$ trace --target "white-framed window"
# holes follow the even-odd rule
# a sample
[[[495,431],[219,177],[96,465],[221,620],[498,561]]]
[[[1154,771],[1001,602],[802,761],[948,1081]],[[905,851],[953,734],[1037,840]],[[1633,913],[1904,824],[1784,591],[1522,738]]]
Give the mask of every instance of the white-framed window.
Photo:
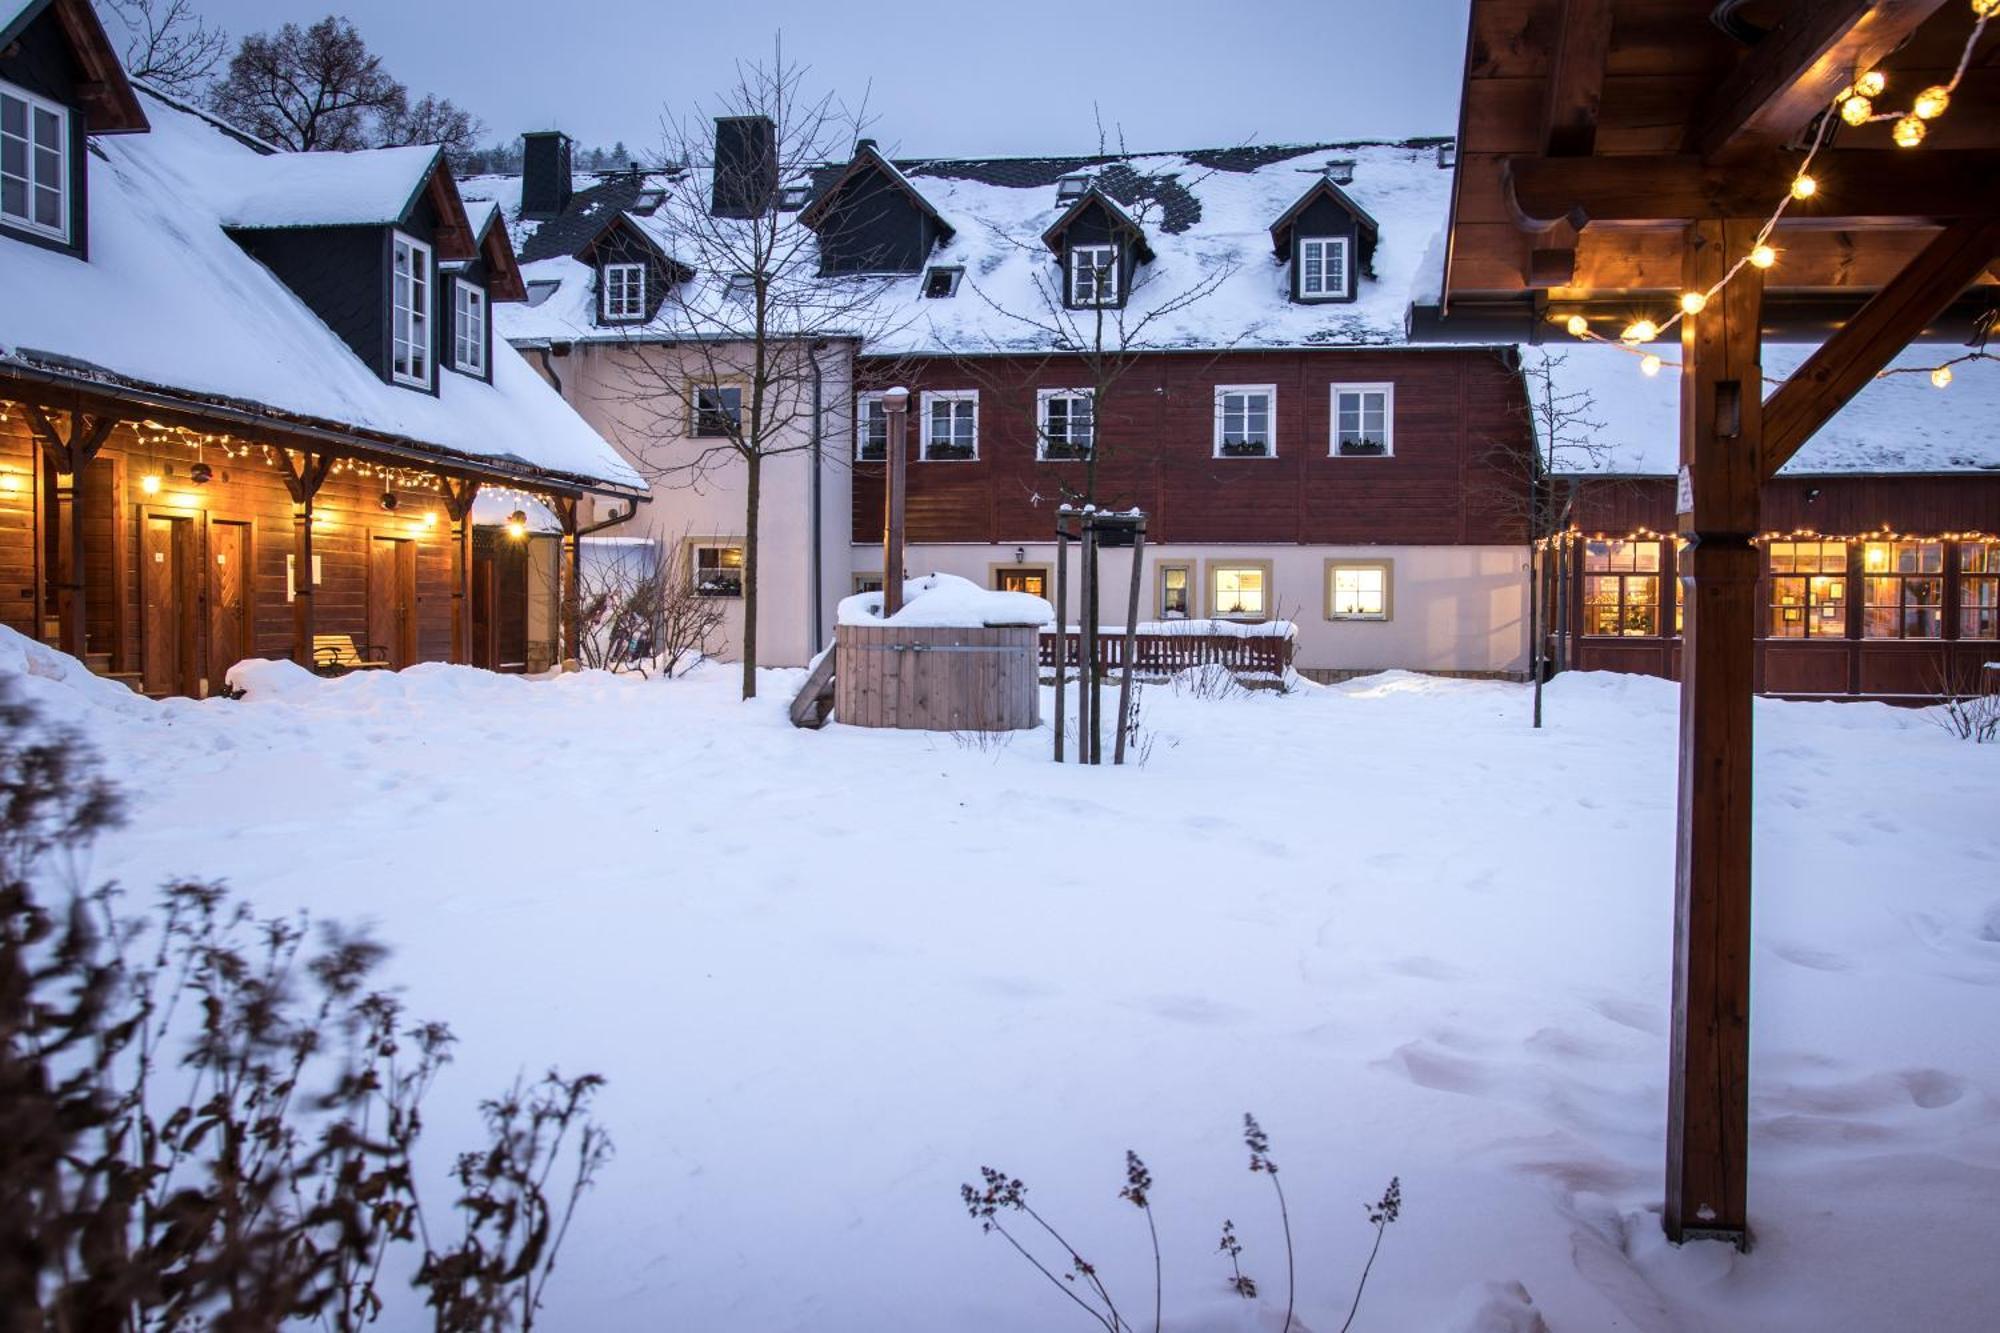
[[[743,389],[735,385],[701,385],[693,387],[690,397],[691,419],[691,434],[697,437],[730,437],[742,427]]]
[[[475,375],[484,375],[486,371],[487,298],[483,289],[462,279],[454,279],[453,365],[459,371]]]
[[[1388,456],[1394,453],[1394,385],[1387,383],[1374,384],[1335,384],[1331,386],[1331,436],[1330,453],[1334,456]]]
[[[1223,385],[1215,388],[1214,457],[1275,457],[1275,385]]]
[[[1302,299],[1311,300],[1341,299],[1350,295],[1349,237],[1305,237],[1298,241],[1299,292]]]
[[[1087,459],[1091,453],[1095,438],[1094,391],[1090,389],[1044,389],[1037,393],[1037,458],[1042,461],[1071,461]]]
[[[872,462],[885,461],[887,456],[887,414],[883,402],[883,394],[879,391],[863,393],[856,399],[855,456],[857,461]]]
[[[0,222],[66,242],[70,234],[69,163],[69,110],[12,85],[0,84]]]
[[[427,245],[396,232],[392,242],[392,378],[399,383],[424,389],[430,388],[431,360],[431,250]]]
[[[1269,561],[1213,561],[1207,566],[1210,618],[1255,621],[1269,619],[1272,567]]]
[[[1119,279],[1118,248],[1115,244],[1088,244],[1072,246],[1068,251],[1070,304],[1084,307],[1117,304]]]
[[[1353,561],[1329,560],[1327,566],[1327,617],[1332,620],[1383,621],[1390,620],[1392,567],[1388,561]]]
[[[693,592],[698,596],[737,598],[743,595],[744,552],[740,545],[719,543],[695,542],[690,545],[688,564]]]
[[[644,319],[646,311],[646,266],[640,263],[614,263],[603,266],[601,316],[607,322],[630,322]]]
[[[922,432],[920,457],[925,461],[974,461],[978,455],[978,390],[949,390],[944,391],[925,391],[922,395]]]

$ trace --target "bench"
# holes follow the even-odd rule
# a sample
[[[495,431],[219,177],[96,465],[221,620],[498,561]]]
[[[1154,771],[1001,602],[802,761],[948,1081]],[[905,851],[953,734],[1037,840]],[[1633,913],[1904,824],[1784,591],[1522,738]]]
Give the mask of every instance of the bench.
[[[352,636],[347,634],[315,634],[313,641],[313,659],[311,668],[315,674],[326,676],[340,676],[356,670],[390,669],[391,665],[384,650],[374,645],[357,645]]]

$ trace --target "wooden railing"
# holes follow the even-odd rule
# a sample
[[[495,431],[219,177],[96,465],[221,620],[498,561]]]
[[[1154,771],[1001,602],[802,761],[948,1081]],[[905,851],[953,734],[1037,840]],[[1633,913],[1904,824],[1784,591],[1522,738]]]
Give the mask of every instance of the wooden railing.
[[[1135,674],[1164,678],[1190,668],[1218,663],[1236,674],[1284,676],[1293,662],[1294,639],[1281,633],[1252,635],[1142,632],[1133,637]],[[1110,672],[1123,669],[1125,636],[1107,626],[1099,640],[1099,671]],[[1073,671],[1082,660],[1081,635],[1077,630],[1062,635],[1066,663]],[[1040,665],[1053,672],[1058,635],[1046,630],[1040,637]]]

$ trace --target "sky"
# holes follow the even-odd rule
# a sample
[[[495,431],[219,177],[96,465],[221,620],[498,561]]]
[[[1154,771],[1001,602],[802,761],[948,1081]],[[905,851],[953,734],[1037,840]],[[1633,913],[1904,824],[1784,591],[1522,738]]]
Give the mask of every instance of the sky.
[[[1467,0],[1105,0],[1086,8],[1071,0],[990,0],[983,5],[887,0],[567,0],[487,0],[475,6],[436,0],[195,0],[202,13],[235,36],[338,13],[352,20],[392,74],[416,91],[445,95],[482,118],[492,142],[532,129],[561,128],[586,147],[624,142],[641,154],[660,147],[662,110],[706,112],[739,60],[767,57],[781,32],[787,57],[810,67],[808,86],[867,106],[882,146],[898,155],[972,156],[1095,152],[1099,142],[1094,102],[1132,150],[1456,133]]]

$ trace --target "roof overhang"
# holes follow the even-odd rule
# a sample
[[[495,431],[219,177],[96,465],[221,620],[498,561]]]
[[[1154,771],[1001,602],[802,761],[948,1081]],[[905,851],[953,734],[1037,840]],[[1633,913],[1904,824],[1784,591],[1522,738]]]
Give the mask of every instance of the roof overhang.
[[[1155,256],[1143,230],[1117,202],[1093,183],[1041,236],[1042,244],[1052,251],[1061,253],[1063,235],[1086,210],[1094,206],[1102,209],[1110,219],[1114,231],[1127,237],[1132,243],[1136,257],[1143,262],[1151,262]]]
[[[143,133],[151,127],[115,50],[90,0],[32,0],[0,30],[0,50],[11,44],[37,19],[52,9],[72,51],[87,79],[78,87],[87,129],[94,134]]]
[[[1299,215],[1317,199],[1326,198],[1351,216],[1359,229],[1373,244],[1379,233],[1379,227],[1374,218],[1330,179],[1322,175],[1273,224],[1270,230],[1275,253],[1282,259],[1289,256],[1292,229]]]
[[[942,240],[949,242],[956,230],[902,172],[870,143],[863,142],[840,175],[801,210],[798,216],[798,223],[816,232],[833,208],[834,202],[856,176],[872,171],[883,176],[939,227]]]

